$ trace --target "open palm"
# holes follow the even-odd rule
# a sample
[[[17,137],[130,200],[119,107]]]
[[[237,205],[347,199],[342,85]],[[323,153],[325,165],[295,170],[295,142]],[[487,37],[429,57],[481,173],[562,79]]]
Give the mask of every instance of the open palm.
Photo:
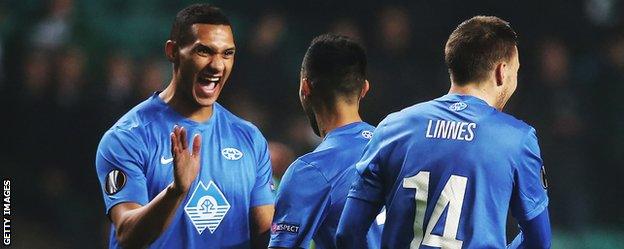
[[[171,150],[173,158],[174,174],[173,188],[183,193],[186,193],[197,176],[200,166],[201,135],[197,134],[193,136],[193,142],[191,148],[187,138],[187,132],[185,128],[175,125],[173,131],[170,135],[171,139]]]

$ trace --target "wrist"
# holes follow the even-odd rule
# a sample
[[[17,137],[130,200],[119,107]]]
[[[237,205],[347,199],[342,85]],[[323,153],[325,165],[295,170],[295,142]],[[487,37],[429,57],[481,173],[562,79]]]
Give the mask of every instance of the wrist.
[[[176,184],[171,183],[171,184],[167,186],[167,192],[178,198],[186,196],[187,192],[188,194],[188,189],[182,189],[181,187],[174,185]]]

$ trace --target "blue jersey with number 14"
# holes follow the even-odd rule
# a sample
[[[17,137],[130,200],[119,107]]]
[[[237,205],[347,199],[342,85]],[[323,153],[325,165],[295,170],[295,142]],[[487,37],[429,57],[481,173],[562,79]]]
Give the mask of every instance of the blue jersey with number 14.
[[[491,107],[484,101],[473,96],[450,94],[437,99],[410,107],[390,115],[380,123],[371,142],[367,145],[363,157],[357,165],[359,177],[352,187],[348,197],[386,205],[387,216],[382,238],[382,248],[506,248],[505,228],[508,209],[518,220],[529,220],[537,216],[547,207],[548,199],[542,177],[544,173],[535,131],[531,126]]]

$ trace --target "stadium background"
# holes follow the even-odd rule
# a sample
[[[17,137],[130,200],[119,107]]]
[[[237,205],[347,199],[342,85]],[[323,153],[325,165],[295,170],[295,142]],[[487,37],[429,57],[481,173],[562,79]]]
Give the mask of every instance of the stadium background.
[[[521,64],[519,86],[506,111],[536,127],[548,173],[551,217],[554,233],[554,248],[624,248],[624,178],[624,100],[619,96],[624,96],[624,0],[438,1],[263,1],[223,0],[213,2],[223,8],[232,20],[238,49],[233,73],[220,100],[230,110],[256,124],[270,141],[277,176],[298,155],[310,150],[319,141],[312,133],[300,109],[297,96],[299,66],[306,48],[314,36],[326,32],[342,33],[360,40],[368,50],[371,90],[363,102],[362,113],[365,120],[375,125],[386,115],[409,105],[443,95],[450,84],[443,60],[443,45],[453,28],[462,21],[477,14],[497,15],[509,21],[519,34]],[[2,177],[12,179],[12,243],[15,248],[97,248],[106,246],[108,226],[94,168],[94,154],[100,137],[122,114],[168,82],[171,68],[163,55],[163,45],[176,12],[191,1],[10,0],[0,2],[0,74],[2,146],[0,160]]]

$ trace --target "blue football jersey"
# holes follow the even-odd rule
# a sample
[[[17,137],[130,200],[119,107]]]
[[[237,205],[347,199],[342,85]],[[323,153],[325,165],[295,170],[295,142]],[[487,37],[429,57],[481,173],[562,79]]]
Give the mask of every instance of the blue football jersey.
[[[535,131],[531,126],[495,109],[479,98],[465,95],[449,94],[434,100],[416,105],[390,115],[381,122],[375,131],[375,135],[366,148],[363,156],[356,166],[359,176],[350,191],[349,197],[386,205],[386,221],[382,237],[382,248],[506,248],[506,220],[509,208],[514,217],[520,220],[529,220],[540,214],[547,207],[548,199],[542,177],[544,173]]]
[[[357,175],[355,165],[361,157],[364,147],[373,135],[374,127],[364,122],[356,122],[335,129],[328,133],[322,142],[314,151],[304,155],[291,164],[284,175],[280,184],[276,198],[276,207],[271,234],[270,247],[302,248],[308,248],[311,239],[313,239],[317,249],[335,248],[335,238],[337,227],[350,187]],[[379,248],[384,213],[382,213],[377,221],[372,225],[367,237],[370,245],[376,245],[371,248]]]
[[[201,123],[185,118],[171,108],[155,94],[131,110],[105,133],[98,147],[96,158],[96,167],[103,194],[107,214],[114,205],[124,202],[134,202],[144,206],[170,184],[173,180],[173,161],[171,152],[170,135],[175,124],[186,127],[190,142],[194,134],[201,134],[202,141],[199,173],[186,198],[179,206],[171,223],[163,233],[151,244],[150,248],[250,248],[250,224],[249,220],[250,208],[273,203],[274,197],[270,190],[271,168],[267,143],[258,129],[250,123],[235,116],[217,103],[214,104],[213,114],[209,120]],[[119,248],[115,235],[115,228],[111,225],[110,248]]]

